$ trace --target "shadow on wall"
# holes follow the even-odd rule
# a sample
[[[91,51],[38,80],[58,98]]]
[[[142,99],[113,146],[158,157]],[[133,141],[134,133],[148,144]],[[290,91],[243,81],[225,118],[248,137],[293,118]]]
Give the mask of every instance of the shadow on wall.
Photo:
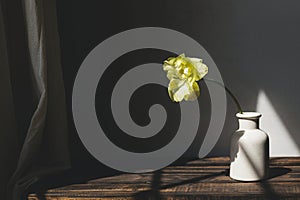
[[[297,132],[300,128],[298,121],[298,114],[300,110],[298,103],[300,99],[298,73],[298,56],[300,52],[300,15],[298,11],[300,7],[300,2],[279,0],[262,2],[257,0],[246,2],[229,1],[221,2],[215,0],[195,1],[168,1],[135,2],[107,2],[92,1],[88,3],[60,1],[57,2],[58,10],[59,29],[61,42],[64,77],[67,97],[73,159],[75,165],[87,161],[93,164],[97,163],[86,151],[77,136],[72,117],[71,102],[72,88],[76,74],[83,60],[92,49],[102,41],[112,35],[131,28],[150,26],[164,27],[176,30],[186,34],[198,41],[210,54],[219,68],[225,83],[236,95],[245,110],[252,111],[258,110],[262,112],[262,128],[270,134],[271,155],[299,155],[300,136]],[[236,109],[232,101],[228,98],[228,111],[223,133],[210,156],[223,155],[229,155],[229,142],[231,133],[237,129],[237,121],[235,117]],[[203,105],[199,133],[194,143],[186,153],[184,157],[193,157],[197,156],[200,144],[203,139],[203,133],[206,129],[209,122],[209,112]],[[210,103],[204,86],[200,100],[200,104]],[[281,149],[286,145],[288,149]]]

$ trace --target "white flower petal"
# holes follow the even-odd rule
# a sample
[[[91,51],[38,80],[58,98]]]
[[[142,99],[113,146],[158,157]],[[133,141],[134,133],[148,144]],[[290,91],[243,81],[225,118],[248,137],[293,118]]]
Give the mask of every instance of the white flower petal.
[[[165,63],[163,66],[163,70],[165,71],[174,70],[174,67],[170,65]]]
[[[198,73],[199,78],[202,79],[208,72],[208,67],[203,63],[199,62],[194,65]]]
[[[199,58],[196,58],[186,57],[190,62],[195,63],[199,62],[203,62],[203,60]]]
[[[178,102],[182,101],[185,97],[186,96],[190,94],[189,88],[187,84],[186,83],[184,84],[175,92],[173,96],[174,96],[174,100]]]

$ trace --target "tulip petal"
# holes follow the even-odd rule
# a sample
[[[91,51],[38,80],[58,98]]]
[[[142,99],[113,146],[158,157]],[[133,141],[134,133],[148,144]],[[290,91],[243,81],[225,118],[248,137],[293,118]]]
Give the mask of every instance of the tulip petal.
[[[163,70],[167,72],[167,77],[170,81],[168,88],[168,92],[170,97],[172,101],[179,102],[183,100],[190,101],[196,100],[200,93],[200,89],[197,81],[203,78],[208,72],[208,67],[203,63],[202,59],[185,57],[186,55],[182,54],[175,58],[171,57],[166,60],[163,65]]]
[[[197,71],[199,78],[199,80],[203,78],[208,72],[208,67],[203,63],[202,59],[194,58],[186,58],[190,61]]]

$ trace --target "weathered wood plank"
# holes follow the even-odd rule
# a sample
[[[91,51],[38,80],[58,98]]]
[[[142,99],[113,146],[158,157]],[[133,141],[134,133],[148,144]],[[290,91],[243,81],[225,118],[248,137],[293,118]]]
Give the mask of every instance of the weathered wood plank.
[[[33,193],[28,196],[29,200],[77,200],[124,199],[218,199],[296,199],[300,198],[300,158],[275,158],[270,160],[270,172],[271,176],[268,180],[260,182],[240,182],[230,179],[227,174],[229,167],[229,158],[225,157],[220,157],[216,158],[207,158],[199,160],[195,160],[181,165],[168,167],[160,171],[154,173],[134,174],[124,174],[91,180],[85,183],[74,184],[48,190],[43,194]]]

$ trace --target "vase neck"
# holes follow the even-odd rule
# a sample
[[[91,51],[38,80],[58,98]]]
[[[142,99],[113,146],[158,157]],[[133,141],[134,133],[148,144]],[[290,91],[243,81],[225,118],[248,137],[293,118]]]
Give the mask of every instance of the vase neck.
[[[245,112],[242,114],[238,113],[236,116],[238,117],[239,124],[239,128],[240,130],[251,129],[259,129],[259,119],[261,116],[261,114],[256,112]]]
[[[247,129],[259,129],[259,119],[239,119],[239,128],[240,130]]]

